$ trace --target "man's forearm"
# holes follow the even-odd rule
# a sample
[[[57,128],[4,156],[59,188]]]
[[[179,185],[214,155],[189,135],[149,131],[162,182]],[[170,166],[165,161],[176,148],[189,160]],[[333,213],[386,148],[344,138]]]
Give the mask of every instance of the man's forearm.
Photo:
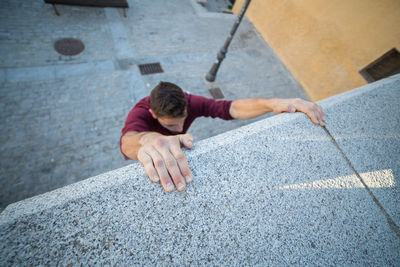
[[[297,111],[305,113],[311,120],[314,124],[318,124],[324,127],[325,118],[324,113],[321,107],[314,103],[298,98],[290,98],[286,99],[282,98],[250,98],[246,99],[241,99],[233,101],[229,111],[231,116],[236,119],[250,119],[264,114],[272,111],[276,114],[279,114],[283,112],[287,112],[292,113]]]
[[[242,120],[254,118],[269,112],[273,111],[275,104],[277,100],[276,98],[248,98],[246,99],[241,99],[233,101],[229,110],[230,114],[233,118]]]
[[[149,142],[154,138],[161,135],[161,134],[154,132],[137,132],[131,131],[133,132],[128,132],[122,137],[121,144],[121,149],[124,154],[129,158],[135,160],[139,159],[137,157],[138,151],[141,147],[144,144]]]

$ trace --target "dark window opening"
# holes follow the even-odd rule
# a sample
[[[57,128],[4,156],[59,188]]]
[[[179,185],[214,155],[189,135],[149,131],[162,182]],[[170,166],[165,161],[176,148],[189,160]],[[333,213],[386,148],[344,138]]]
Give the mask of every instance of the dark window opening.
[[[399,51],[395,48],[393,48],[382,56],[361,70],[360,73],[364,78],[364,79],[370,83],[390,76],[395,74],[400,73],[400,55]]]

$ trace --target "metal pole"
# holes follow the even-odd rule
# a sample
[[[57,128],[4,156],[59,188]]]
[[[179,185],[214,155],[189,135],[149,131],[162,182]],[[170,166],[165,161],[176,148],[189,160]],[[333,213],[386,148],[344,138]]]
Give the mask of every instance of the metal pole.
[[[242,8],[240,13],[237,18],[231,30],[230,34],[226,40],[224,45],[220,50],[217,56],[217,60],[213,65],[209,72],[207,73],[205,77],[207,81],[211,82],[215,81],[216,75],[219,68],[228,50],[228,48],[239,25],[251,1],[252,0],[246,0],[246,1]]]

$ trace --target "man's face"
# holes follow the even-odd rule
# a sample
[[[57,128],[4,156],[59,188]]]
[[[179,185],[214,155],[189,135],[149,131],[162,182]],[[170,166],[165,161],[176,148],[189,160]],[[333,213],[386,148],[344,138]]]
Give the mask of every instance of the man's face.
[[[185,117],[174,118],[168,117],[158,117],[157,119],[160,124],[165,128],[172,132],[181,133],[183,130],[184,123],[187,116],[183,116]]]
[[[165,128],[172,132],[179,133],[181,133],[183,130],[184,122],[187,116],[187,110],[185,110],[184,114],[186,114],[182,117],[175,117],[177,118],[171,117],[166,117],[168,116],[162,117],[158,117],[152,109],[149,109],[149,111],[154,119],[157,119],[160,124]]]

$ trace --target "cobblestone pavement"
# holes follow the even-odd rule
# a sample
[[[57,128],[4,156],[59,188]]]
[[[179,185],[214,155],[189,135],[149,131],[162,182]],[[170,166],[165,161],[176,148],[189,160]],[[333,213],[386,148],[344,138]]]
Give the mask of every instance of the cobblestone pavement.
[[[196,2],[187,0],[153,1],[130,0],[126,18],[121,9],[65,6],[57,5],[61,16],[56,16],[52,6],[38,0],[20,1],[3,0],[0,9],[0,189],[0,209],[10,203],[66,185],[132,163],[123,159],[119,151],[119,135],[128,112],[138,100],[147,95],[160,80],[175,82],[188,92],[209,97],[208,88],[220,87],[228,100],[246,97],[308,97],[246,18],[237,32],[229,52],[220,69],[215,83],[209,84],[203,78],[213,63],[233,24],[235,16],[204,11]],[[195,122],[190,131],[197,141],[254,121],[226,121],[201,118]],[[61,56],[53,48],[55,40],[68,37],[78,38],[84,42],[85,50],[77,56]],[[160,62],[165,72],[158,74],[141,76],[137,64]]]

